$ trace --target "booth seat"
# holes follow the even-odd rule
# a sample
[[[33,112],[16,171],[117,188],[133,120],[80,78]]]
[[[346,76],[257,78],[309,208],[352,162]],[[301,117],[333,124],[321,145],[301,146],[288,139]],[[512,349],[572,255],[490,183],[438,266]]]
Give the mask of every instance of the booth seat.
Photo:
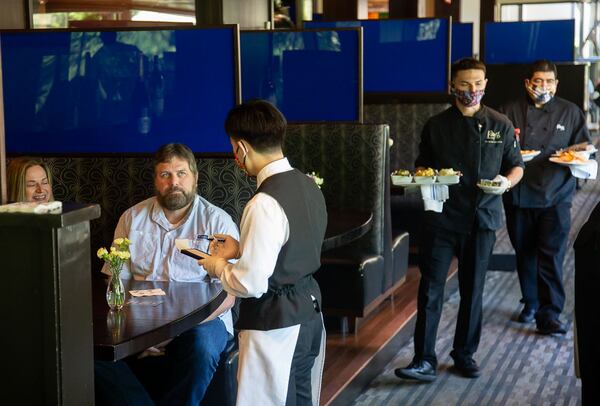
[[[449,107],[447,103],[440,102],[438,103],[400,103],[378,104],[365,104],[364,109],[365,120],[371,122],[381,122],[388,123],[390,127],[390,138],[394,141],[390,150],[390,171],[401,169],[414,170],[414,163],[417,157],[421,133],[424,125],[428,119]],[[407,196],[391,196],[392,235],[395,255],[405,259],[407,257],[399,252],[406,249],[410,251],[410,263],[417,263],[418,257],[418,246],[423,216],[423,206],[422,199],[417,195]],[[401,240],[405,244],[409,244],[403,237],[407,231],[410,236],[410,248],[398,245]]]
[[[351,244],[322,253],[322,267],[315,275],[323,293],[324,315],[329,316],[343,316],[351,329],[355,327],[356,318],[366,316],[383,300],[390,295],[395,285],[406,271],[402,269],[394,270],[394,266],[405,267],[403,258],[394,265],[392,252],[390,207],[389,202],[389,156],[388,143],[389,129],[388,125],[339,123],[289,124],[285,145],[285,152],[293,166],[305,172],[317,172],[324,180],[322,190],[329,209],[367,211],[373,214],[372,228],[367,234]]]

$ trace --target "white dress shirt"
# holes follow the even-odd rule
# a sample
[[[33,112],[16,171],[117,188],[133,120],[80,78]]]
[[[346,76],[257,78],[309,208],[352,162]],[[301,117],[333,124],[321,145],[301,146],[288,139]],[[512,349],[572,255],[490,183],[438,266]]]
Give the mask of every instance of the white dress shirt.
[[[240,225],[241,232],[240,247],[240,257],[237,263],[225,265],[219,276],[225,290],[233,295],[240,297],[261,297],[268,289],[268,280],[273,273],[280,250],[289,238],[289,222],[281,205],[272,197],[264,193],[257,193],[248,203],[244,210]],[[265,166],[257,175],[257,188],[261,185],[264,180],[273,175],[292,170],[287,158],[282,158]]]

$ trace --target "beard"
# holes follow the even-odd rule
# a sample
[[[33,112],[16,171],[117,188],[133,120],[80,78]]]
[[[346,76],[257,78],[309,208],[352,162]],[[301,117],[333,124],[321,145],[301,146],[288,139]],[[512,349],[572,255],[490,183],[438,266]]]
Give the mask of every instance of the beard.
[[[172,211],[181,209],[187,206],[193,201],[196,194],[197,187],[195,185],[191,192],[186,192],[185,190],[178,187],[168,188],[163,195],[157,191],[157,199],[160,205],[168,210]]]

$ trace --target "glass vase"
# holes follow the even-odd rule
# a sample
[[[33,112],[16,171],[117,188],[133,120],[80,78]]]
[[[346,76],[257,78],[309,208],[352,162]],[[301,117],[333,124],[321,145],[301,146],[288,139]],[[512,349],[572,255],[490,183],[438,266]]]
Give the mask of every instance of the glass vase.
[[[113,273],[108,282],[106,293],[106,297],[107,303],[111,310],[116,311],[121,310],[125,303],[125,291],[123,283],[118,274]]]

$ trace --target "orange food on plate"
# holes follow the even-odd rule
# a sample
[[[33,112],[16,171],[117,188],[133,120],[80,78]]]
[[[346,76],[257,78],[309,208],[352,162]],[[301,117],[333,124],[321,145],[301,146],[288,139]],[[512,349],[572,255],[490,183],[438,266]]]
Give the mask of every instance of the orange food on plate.
[[[537,150],[521,150],[521,154],[524,155],[532,154],[538,152]]]
[[[564,162],[583,162],[581,163],[587,162],[587,158],[577,153],[577,151],[565,150],[567,151],[563,151],[558,155],[558,159]]]

